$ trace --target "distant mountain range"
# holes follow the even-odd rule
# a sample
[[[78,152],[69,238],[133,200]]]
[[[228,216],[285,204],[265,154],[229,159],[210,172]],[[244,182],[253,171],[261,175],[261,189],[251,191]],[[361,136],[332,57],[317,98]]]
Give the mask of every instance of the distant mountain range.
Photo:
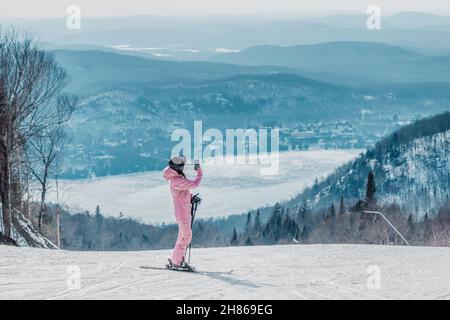
[[[153,59],[110,50],[102,51],[96,46],[70,46],[81,50],[56,49],[55,53],[58,61],[70,74],[72,81],[68,89],[82,97],[80,105],[69,124],[70,144],[66,149],[66,163],[64,178],[76,178],[136,172],[162,168],[171,149],[170,133],[177,127],[191,128],[195,120],[201,119],[206,127],[223,129],[228,128],[275,126],[282,128],[282,150],[297,148],[305,149],[321,143],[323,147],[350,147],[365,148],[398,127],[412,120],[450,110],[449,57],[433,56],[389,45],[365,42],[333,42],[316,45],[304,45],[286,48],[274,46],[260,46],[239,52],[218,56],[217,60],[234,60],[229,63],[201,61],[173,61]],[[312,132],[316,139],[307,139]],[[253,65],[239,65],[235,63],[248,63]]]
[[[308,148],[310,144],[325,143],[330,145],[363,148],[393,130],[406,121],[450,110],[450,83],[412,83],[373,85],[357,88],[333,84],[300,76],[301,70],[278,67],[250,66],[246,67],[218,63],[161,61],[100,51],[56,51],[57,59],[73,78],[70,89],[82,97],[80,105],[69,124],[69,132],[72,139],[66,150],[67,167],[65,177],[79,178],[95,175],[100,176],[157,169],[163,166],[173,144],[170,140],[170,134],[176,127],[191,128],[195,120],[202,120],[205,128],[210,127],[222,129],[273,126],[282,127],[282,148]],[[344,121],[347,128],[342,133],[338,127],[338,121]],[[303,133],[311,135],[312,129],[316,138],[312,140],[302,138]],[[280,73],[285,70],[292,70],[298,74]],[[306,73],[314,76],[318,73]]]
[[[122,88],[128,84],[159,84],[188,81],[217,79],[240,74],[259,74],[290,73],[297,74],[301,72],[292,68],[264,66],[241,66],[210,62],[188,62],[166,61],[141,57],[137,56],[96,50],[55,50],[57,60],[62,67],[66,69],[71,76],[72,81],[68,89],[78,94],[85,95],[103,91]]]
[[[445,27],[450,25],[450,17],[421,12],[409,11],[404,11],[390,16],[384,16],[382,13],[382,28],[393,29],[402,29],[406,30],[430,28]],[[336,28],[364,28],[367,20],[367,15],[345,14],[337,14],[333,15],[329,15],[322,17],[316,17],[304,19],[304,23],[320,25]]]
[[[98,50],[100,47],[72,46],[68,48],[92,48],[96,50],[55,50],[59,63],[73,76],[70,89],[84,94],[99,92],[106,88],[110,89],[115,85],[119,87],[125,83],[162,82],[188,80],[200,80],[217,79],[240,74],[261,74],[290,73],[317,80],[343,85],[358,86],[376,83],[413,82],[450,82],[450,56],[443,52],[438,56],[431,56],[391,45],[363,42],[334,42],[315,45],[303,45],[291,47],[265,46],[252,47],[237,53],[222,54],[213,58],[211,62],[202,61],[181,62],[146,58],[143,54],[134,52],[127,54],[112,49],[108,51]]]
[[[66,28],[66,19],[22,20],[0,20],[1,24],[15,24],[37,33],[41,40],[58,45],[71,45],[76,44],[112,47],[116,47],[126,52],[134,52],[163,59],[182,60],[206,60],[221,52],[240,50],[259,45],[289,46],[341,41],[361,41],[383,43],[434,53],[450,50],[450,17],[417,12],[404,12],[391,16],[382,16],[382,30],[371,31],[366,28],[367,15],[362,11],[361,14],[331,15],[321,17],[288,19],[259,17],[255,16],[171,17],[147,16],[104,18],[84,18],[81,30],[70,30]]]
[[[219,55],[211,59],[213,61],[244,65],[255,65],[280,66],[315,72],[326,72],[330,74],[338,75],[343,79],[349,78],[377,82],[450,82],[450,57],[442,56],[430,56],[391,45],[365,42],[333,42],[313,45],[302,45],[289,47],[269,46],[257,46],[235,53],[228,53]]]

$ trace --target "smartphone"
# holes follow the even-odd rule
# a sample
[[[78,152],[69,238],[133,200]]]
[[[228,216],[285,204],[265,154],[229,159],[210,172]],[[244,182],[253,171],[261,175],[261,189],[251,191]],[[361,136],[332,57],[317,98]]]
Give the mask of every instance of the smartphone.
[[[197,171],[199,169],[200,165],[199,160],[195,160],[194,166],[194,170]]]

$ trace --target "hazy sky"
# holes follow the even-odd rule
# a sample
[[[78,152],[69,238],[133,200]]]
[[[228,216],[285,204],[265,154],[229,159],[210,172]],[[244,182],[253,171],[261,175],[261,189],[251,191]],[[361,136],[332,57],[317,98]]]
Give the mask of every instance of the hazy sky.
[[[322,12],[326,13],[335,12],[364,12],[367,7],[374,4],[380,6],[384,14],[390,14],[401,11],[420,11],[441,14],[450,15],[450,0],[0,0],[0,18],[33,18],[66,16],[66,10],[69,5],[75,4],[81,7],[83,16],[115,16],[151,14],[162,15],[180,15],[235,14],[264,14],[269,16],[273,13],[290,13],[295,12],[299,15],[303,13],[308,14]]]

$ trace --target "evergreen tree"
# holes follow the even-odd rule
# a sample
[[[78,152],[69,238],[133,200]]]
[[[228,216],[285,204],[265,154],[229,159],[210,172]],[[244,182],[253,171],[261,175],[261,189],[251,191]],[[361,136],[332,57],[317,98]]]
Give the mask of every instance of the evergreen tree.
[[[432,231],[430,218],[429,217],[428,212],[426,212],[426,213],[423,220],[423,241],[425,241],[425,244],[431,237]]]
[[[247,215],[246,223],[245,228],[245,232],[247,235],[250,234],[251,230],[251,214],[250,211]]]
[[[238,244],[238,238],[236,228],[233,229],[233,234],[232,238],[230,242],[230,245],[235,246],[239,245]]]
[[[414,238],[416,233],[415,222],[413,217],[411,213],[408,217],[407,222],[407,233],[410,241]]]
[[[262,227],[260,215],[260,213],[259,208],[256,212],[255,221],[254,220],[254,225],[253,229],[255,233],[257,233],[261,231]]]
[[[337,224],[336,217],[336,213],[334,204],[331,204],[329,213],[328,218],[328,226],[330,239],[333,243],[336,239],[336,222]]]
[[[95,223],[98,231],[98,228],[99,230],[101,226],[103,221],[103,217],[101,213],[100,206],[97,205],[95,211]]]
[[[299,207],[298,209],[296,222],[299,223],[299,224],[304,222],[306,218],[307,210],[307,205],[304,201]]]
[[[276,243],[278,240],[280,231],[282,223],[281,211],[282,211],[281,205],[277,202],[274,207],[271,215],[265,227],[263,232],[263,236],[266,242],[271,243],[269,244]]]
[[[341,216],[345,214],[345,210],[344,199],[342,195],[340,198],[339,214],[339,216]]]
[[[309,233],[306,225],[303,226],[303,227],[300,235],[302,240],[305,241],[306,241],[309,235]]]
[[[368,175],[367,181],[366,192],[366,201],[369,206],[372,206],[375,202],[375,194],[376,190],[373,172],[371,170]]]
[[[314,181],[314,183],[311,190],[313,192],[311,193],[316,193],[318,190],[319,184],[318,186],[318,181],[317,176]]]
[[[336,213],[335,209],[334,204],[331,204],[330,210],[330,214],[329,216],[331,220],[334,220],[336,217]]]
[[[407,222],[408,227],[410,230],[413,229],[414,225],[414,220],[412,214],[409,214]]]

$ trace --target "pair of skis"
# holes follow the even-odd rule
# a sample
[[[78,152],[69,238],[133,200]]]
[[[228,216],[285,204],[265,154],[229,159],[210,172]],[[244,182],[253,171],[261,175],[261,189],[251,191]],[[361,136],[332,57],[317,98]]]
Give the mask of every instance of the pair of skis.
[[[222,275],[231,275],[233,272],[233,270],[227,271],[206,271],[198,270],[194,268],[189,269],[183,268],[172,268],[162,267],[144,266],[140,266],[141,269],[152,270],[162,271],[167,270],[182,272],[192,273],[196,274],[213,276]]]
[[[165,268],[157,267],[143,266],[139,267],[143,269],[163,270],[168,270],[186,272],[196,272],[196,269],[183,261],[184,262],[180,265],[177,265],[173,264],[169,257],[168,262],[169,263],[165,265]]]

